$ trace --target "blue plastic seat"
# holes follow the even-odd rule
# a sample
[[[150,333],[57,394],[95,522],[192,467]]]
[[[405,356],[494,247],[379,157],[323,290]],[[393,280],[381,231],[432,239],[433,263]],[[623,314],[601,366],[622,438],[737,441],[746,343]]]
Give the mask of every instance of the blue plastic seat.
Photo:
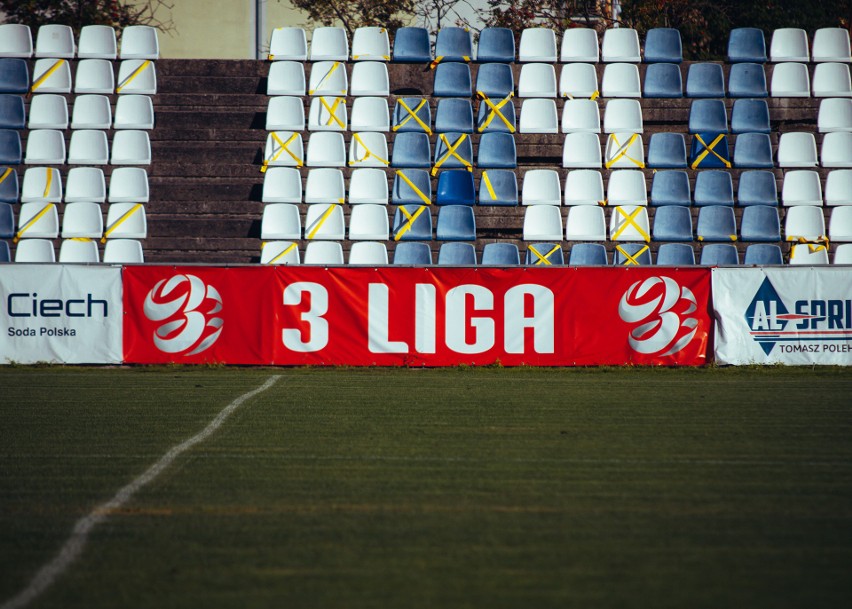
[[[8,242],[4,241],[0,241],[0,263],[6,262],[10,262],[11,260],[10,250]]]
[[[19,196],[19,187],[17,174],[13,168],[9,167],[0,166],[0,202],[9,203],[14,203],[18,202]]]
[[[439,99],[435,114],[435,131],[439,133],[456,132],[473,134],[473,112],[470,100],[453,98]]]
[[[774,206],[778,206],[778,197],[776,179],[773,171],[761,170],[750,170],[741,172],[739,177],[737,198],[739,206],[763,205]]]
[[[686,149],[684,137],[681,133],[653,133],[650,138],[648,148],[648,155],[646,163],[648,168],[687,168],[686,155]]]
[[[702,132],[693,134],[690,155],[690,167],[693,169],[706,169],[730,167],[730,157],[728,147],[727,137],[724,133],[712,132]]]
[[[477,166],[481,168],[512,169],[517,168],[517,158],[515,142],[514,138],[511,134],[499,132],[484,132],[480,138],[477,160]]]
[[[732,244],[716,243],[711,243],[704,246],[701,251],[700,264],[704,266],[738,265],[739,261],[738,252],[736,246]]]
[[[647,98],[679,98],[683,97],[683,84],[680,66],[678,64],[666,63],[648,65],[645,74],[643,86],[643,96]]]
[[[767,101],[762,99],[737,99],[734,103],[731,116],[731,133],[738,134],[751,132],[756,133],[770,133],[770,119]]]
[[[516,266],[520,265],[520,256],[518,248],[514,243],[489,243],[484,246],[482,253],[482,265],[495,266]]]
[[[496,63],[489,63],[479,66],[477,74],[476,85],[476,90],[477,94],[481,93],[490,98],[495,104],[510,94],[514,91],[514,79],[512,69],[508,64]]]
[[[761,133],[743,133],[737,136],[735,143],[733,159],[734,166],[738,168],[749,168],[762,169],[774,167],[771,142],[769,134]]]
[[[682,45],[680,31],[674,28],[655,28],[648,30],[645,41],[644,56],[645,63],[658,63],[663,62],[679,64],[682,60]]]
[[[463,169],[472,167],[473,154],[471,137],[466,134],[454,132],[441,133],[436,144],[434,159],[434,165],[432,171],[432,176],[436,175],[439,169]]]
[[[711,63],[694,63],[690,65],[687,75],[686,88],[686,96],[693,98],[721,98],[725,97],[725,92],[723,70],[721,64]]]
[[[476,226],[473,208],[465,205],[450,205],[439,208],[436,231],[436,236],[439,241],[476,241]]]
[[[661,266],[682,266],[695,265],[695,257],[693,249],[691,245],[682,243],[664,243],[659,246],[656,255],[656,265]]]
[[[25,111],[23,99],[20,95],[8,94],[0,94],[0,128],[7,129],[23,129],[25,126]]]
[[[432,240],[432,219],[429,206],[423,205],[399,205],[395,213],[393,224],[393,236],[395,241],[423,241]]]
[[[689,177],[686,171],[674,170],[668,171],[659,171],[654,174],[651,190],[651,205],[656,206],[674,205],[691,206],[691,195]]]
[[[471,61],[473,55],[472,38],[471,34],[467,29],[458,27],[443,27],[437,31],[435,50],[436,61],[449,61],[466,62]]]
[[[436,68],[434,72],[433,96],[440,97],[463,97],[470,98],[472,95],[471,75],[469,67],[466,63],[456,62],[448,62],[446,63],[440,63]]]
[[[430,105],[425,98],[409,97],[398,98],[395,104],[393,115],[392,130],[397,133],[412,132],[431,133],[431,112]]]
[[[475,202],[475,186],[473,173],[465,170],[453,169],[441,171],[438,177],[438,181],[436,191],[436,203],[439,205],[465,205],[472,206]]]
[[[776,242],[781,241],[780,224],[779,216],[777,208],[768,206],[759,205],[755,205],[744,208],[741,220],[741,237],[743,241],[772,242]]]
[[[747,247],[745,252],[743,264],[748,265],[783,265],[783,256],[780,247],[774,244],[752,244]]]
[[[492,169],[487,171],[483,171],[480,178],[479,192],[478,205],[495,206],[518,206],[518,188],[516,172],[512,170]]]
[[[765,39],[762,30],[755,28],[735,28],[730,31],[728,45],[728,61],[731,63],[750,62],[759,63],[765,63],[767,60]]]
[[[605,248],[602,244],[590,243],[578,243],[573,246],[569,255],[569,266],[588,266],[607,265],[607,253]]]
[[[729,242],[737,240],[736,222],[734,212],[732,207],[720,206],[709,206],[700,208],[696,228],[696,237],[698,241],[715,242]]]
[[[0,58],[0,93],[14,93],[25,94],[29,92],[30,85],[28,68],[25,60],[16,58]]]
[[[426,204],[431,201],[431,179],[428,171],[421,169],[403,169],[395,171],[394,182],[392,194],[392,203],[396,205],[407,204]]]
[[[480,33],[477,52],[477,61],[481,63],[491,62],[512,63],[515,61],[515,41],[513,31],[507,28],[488,27],[483,29]]]
[[[481,133],[491,132],[510,133],[514,133],[517,125],[515,107],[511,100],[505,97],[498,99],[483,99],[480,101],[477,119],[477,131]]]
[[[391,166],[397,168],[425,168],[427,169],[431,167],[431,158],[429,137],[426,133],[406,132],[396,134],[393,143],[392,161]]]
[[[693,242],[691,211],[687,207],[671,205],[657,208],[655,212],[652,236],[654,241]]]
[[[394,265],[432,265],[432,255],[430,245],[420,242],[401,242],[396,245],[393,262]]]
[[[20,135],[19,131],[13,130],[0,129],[0,165],[17,165],[21,163],[22,157],[22,149]]]
[[[15,223],[14,212],[11,203],[0,203],[0,238],[5,239],[11,238],[15,236]]]
[[[441,245],[438,255],[438,265],[446,265],[475,266],[477,262],[475,247],[470,243],[449,242]]]
[[[720,133],[728,131],[727,114],[725,104],[722,100],[714,99],[697,99],[691,102],[688,126],[688,131],[690,134],[706,132],[715,132]]]
[[[534,243],[528,245],[526,253],[525,264],[529,266],[541,266],[564,265],[564,254],[560,244],[548,243]]]
[[[755,63],[740,63],[732,65],[729,72],[728,93],[729,97],[734,98],[759,98],[768,96],[767,83],[763,65]]]
[[[425,28],[415,27],[401,27],[396,30],[394,41],[393,54],[393,61],[397,63],[428,63],[432,60],[430,46],[429,33]]]
[[[617,244],[613,253],[613,265],[618,266],[647,266],[652,264],[651,251],[648,245],[641,243],[632,243],[627,242]]]
[[[733,186],[732,177],[728,171],[715,170],[704,171],[698,172],[696,177],[693,196],[695,206],[713,206],[717,205],[728,206],[734,206]]]

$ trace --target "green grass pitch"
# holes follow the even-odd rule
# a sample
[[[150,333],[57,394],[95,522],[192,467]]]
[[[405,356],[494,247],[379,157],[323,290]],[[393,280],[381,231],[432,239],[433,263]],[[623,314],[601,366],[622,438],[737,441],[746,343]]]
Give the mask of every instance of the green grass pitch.
[[[65,542],[74,523],[156,462],[168,449],[200,431],[228,404],[275,374],[283,376],[275,386],[243,404],[212,437],[193,448],[93,531],[81,556],[31,607],[206,607],[441,607],[501,608],[591,607],[850,607],[852,597],[852,372],[841,369],[439,369],[429,370],[8,367],[0,371],[0,605],[20,591]]]

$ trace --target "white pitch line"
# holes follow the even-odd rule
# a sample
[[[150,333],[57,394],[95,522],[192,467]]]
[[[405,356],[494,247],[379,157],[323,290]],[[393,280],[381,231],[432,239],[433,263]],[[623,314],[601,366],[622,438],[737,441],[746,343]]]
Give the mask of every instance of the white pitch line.
[[[240,396],[225,407],[202,431],[181,443],[173,447],[145,472],[121,489],[108,501],[96,507],[87,515],[76,522],[69,537],[56,556],[39,570],[25,589],[1,605],[0,609],[18,609],[24,607],[44,592],[81,555],[90,533],[99,524],[106,520],[112,512],[123,506],[142,488],[154,480],[182,454],[214,433],[232,413],[246,401],[270,388],[280,379],[279,374],[271,377],[259,387]]]

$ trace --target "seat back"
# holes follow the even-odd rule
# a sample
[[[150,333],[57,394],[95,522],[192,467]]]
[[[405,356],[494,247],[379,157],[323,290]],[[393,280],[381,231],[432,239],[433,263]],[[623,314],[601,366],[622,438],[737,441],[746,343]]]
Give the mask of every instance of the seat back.
[[[646,63],[652,63],[665,62],[679,64],[682,60],[682,44],[679,30],[674,28],[653,28],[647,31],[645,42],[644,57]]]

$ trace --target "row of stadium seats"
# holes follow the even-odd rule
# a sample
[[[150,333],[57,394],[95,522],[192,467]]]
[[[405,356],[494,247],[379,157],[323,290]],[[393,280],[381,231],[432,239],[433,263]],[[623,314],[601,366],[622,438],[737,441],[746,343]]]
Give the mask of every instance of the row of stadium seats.
[[[114,239],[106,242],[103,251],[102,263],[123,264],[144,263],[144,258],[141,244],[138,240],[125,239]],[[96,241],[85,239],[66,239],[61,242],[58,263],[97,263],[101,261],[100,253]],[[52,263],[57,261],[53,243],[46,239],[28,239],[20,241],[17,245],[14,258],[14,262],[33,263]],[[9,245],[6,241],[0,241],[0,262],[12,262]]]
[[[149,189],[147,173],[144,168],[134,167],[119,167],[114,169],[110,177],[108,194],[103,170],[98,167],[76,167],[70,168],[65,179],[64,187],[59,169],[54,167],[30,167],[25,170],[20,190],[18,176],[12,167],[0,167],[0,202],[8,203],[25,202],[94,202],[98,203],[139,202],[149,202]]]
[[[70,164],[75,165],[149,165],[151,161],[151,146],[147,131],[139,130],[123,130],[114,132],[111,147],[107,140],[106,130],[88,129],[79,129],[72,132],[67,150],[63,131],[54,129],[38,129],[29,131],[27,137],[26,154],[22,155],[21,135],[15,130],[0,130],[0,164],[9,165],[25,164],[36,165]]]
[[[119,63],[116,78],[112,62],[100,59],[88,59],[77,62],[74,80],[69,61],[65,59],[39,59],[34,62],[31,81],[29,68],[26,60],[14,58],[0,58],[0,93],[49,93],[60,94],[79,93],[133,95],[155,95],[157,90],[156,68],[153,60],[145,59],[132,59],[124,60]]]
[[[76,44],[71,26],[55,24],[47,24],[39,27],[34,48],[32,33],[29,26],[20,24],[1,24],[0,29],[0,57],[35,58],[94,59],[159,59],[159,48],[157,30],[149,26],[128,26],[123,29],[121,35],[121,49],[119,55],[115,29],[110,26],[98,25],[89,25],[81,28],[78,44]]]
[[[61,230],[57,203],[40,201],[22,203],[19,209],[16,229],[14,209],[10,203],[0,203],[0,238],[20,240],[31,239],[54,239],[58,237],[82,239],[101,239],[105,240],[110,238],[143,239],[147,237],[147,225],[144,203],[111,203],[108,208],[105,229],[101,204],[93,202],[76,202],[64,204],[62,217]]]
[[[68,103],[64,95],[48,94],[35,95],[30,98],[28,117],[25,108],[23,96],[8,94],[0,94],[0,129],[53,129],[64,130],[68,128],[75,129],[128,129],[151,130],[154,125],[154,112],[151,97],[144,95],[129,95],[121,96],[116,100],[114,113],[108,95],[98,94],[77,95],[74,99],[69,121]]]

